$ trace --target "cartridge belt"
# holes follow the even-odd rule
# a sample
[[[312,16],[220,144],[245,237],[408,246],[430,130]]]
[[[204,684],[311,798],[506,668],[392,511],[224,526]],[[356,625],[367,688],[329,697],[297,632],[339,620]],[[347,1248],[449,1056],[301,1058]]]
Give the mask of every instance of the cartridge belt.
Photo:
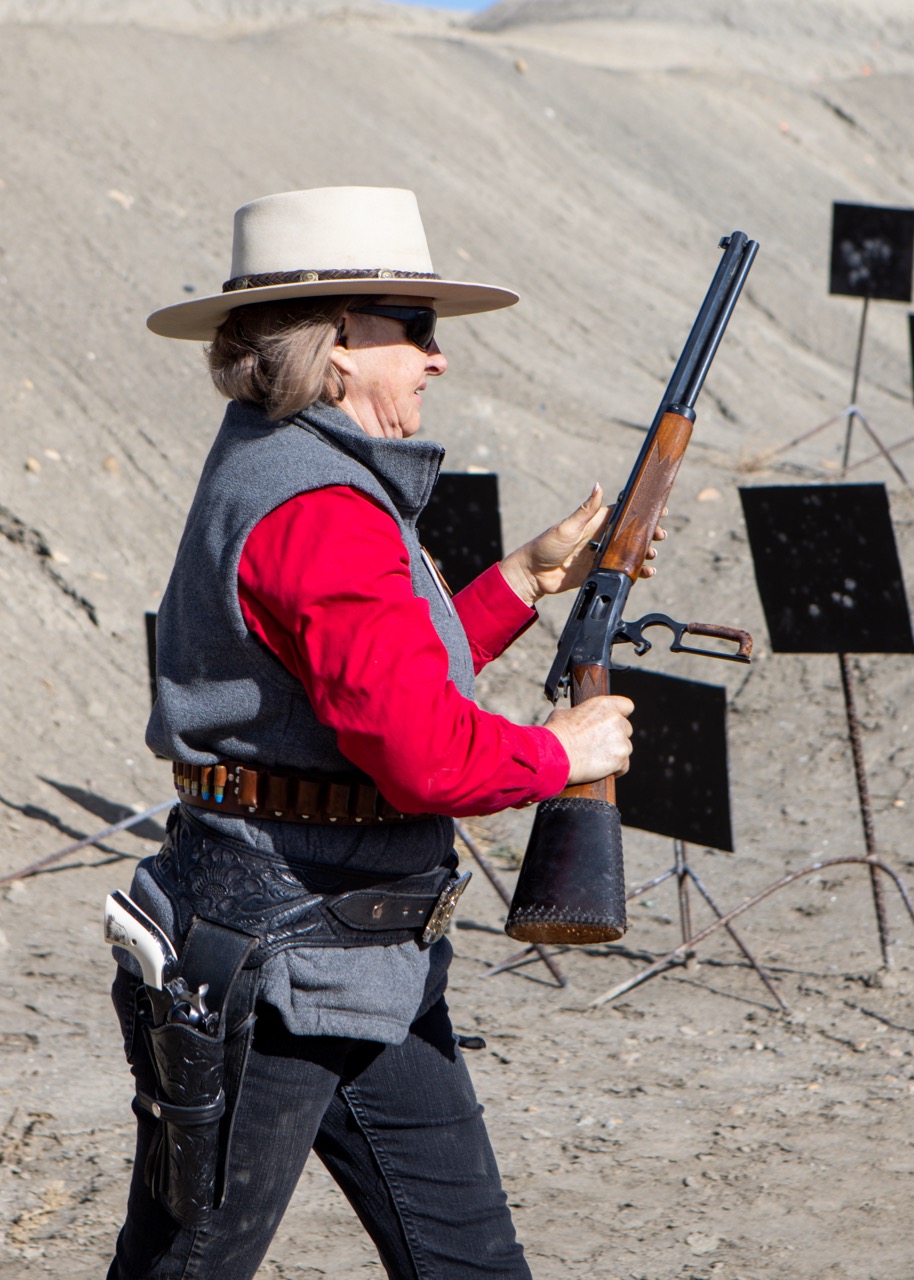
[[[221,761],[213,765],[192,765],[173,761],[173,776],[179,800],[183,803],[227,815],[312,824],[366,825],[412,821],[430,816],[402,813],[387,802],[371,782],[329,775],[309,775],[291,770],[270,770],[233,761]]]

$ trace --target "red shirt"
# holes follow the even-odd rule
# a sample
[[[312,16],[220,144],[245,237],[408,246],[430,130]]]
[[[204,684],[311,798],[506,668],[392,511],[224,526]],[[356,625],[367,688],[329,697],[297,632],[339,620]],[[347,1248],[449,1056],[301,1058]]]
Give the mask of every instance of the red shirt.
[[[387,800],[402,811],[464,816],[523,806],[557,794],[566,784],[570,763],[557,737],[544,727],[522,726],[481,709],[448,679],[448,653],[432,623],[427,602],[413,593],[408,554],[393,518],[364,493],[347,487],[330,487],[296,496],[266,516],[249,535],[239,564],[238,597],[247,626],[304,686],[319,720],[336,731],[341,753],[372,778]],[[497,656],[537,617],[509,588],[495,565],[452,600],[468,638],[476,671]]]

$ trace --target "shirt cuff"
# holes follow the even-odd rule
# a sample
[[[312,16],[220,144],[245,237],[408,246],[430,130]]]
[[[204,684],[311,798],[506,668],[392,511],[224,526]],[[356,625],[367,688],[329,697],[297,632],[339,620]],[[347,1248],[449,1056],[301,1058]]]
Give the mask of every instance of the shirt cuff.
[[[509,586],[496,562],[454,597],[454,604],[468,637],[476,650],[485,656],[488,661],[495,659],[537,619],[538,611],[527,606]]]
[[[544,726],[530,726],[527,731],[535,736],[539,759],[537,770],[536,795],[514,806],[518,808],[525,807],[556,796],[567,786],[570,770],[570,762],[566,752],[559,739],[553,732]]]

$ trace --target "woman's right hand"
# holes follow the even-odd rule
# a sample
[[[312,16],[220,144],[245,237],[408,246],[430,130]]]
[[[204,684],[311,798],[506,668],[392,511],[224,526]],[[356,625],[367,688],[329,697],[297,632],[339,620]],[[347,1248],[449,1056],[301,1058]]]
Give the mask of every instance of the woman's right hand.
[[[632,746],[631,740],[632,728],[629,718],[635,706],[627,697],[615,695],[601,695],[586,700],[573,707],[553,710],[544,725],[558,737],[569,758],[570,772],[566,786],[597,781],[610,776],[624,774],[628,769]]]

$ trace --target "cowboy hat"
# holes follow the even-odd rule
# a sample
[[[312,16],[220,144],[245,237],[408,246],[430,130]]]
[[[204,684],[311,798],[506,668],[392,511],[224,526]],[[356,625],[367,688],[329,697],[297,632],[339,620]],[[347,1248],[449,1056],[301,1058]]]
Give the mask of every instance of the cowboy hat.
[[[268,196],[240,207],[235,215],[231,275],[220,294],[189,300],[153,312],[146,324],[156,334],[180,339],[209,340],[232,309],[252,303],[331,295],[357,294],[395,295],[427,297],[441,317],[477,313],[514,305],[519,295],[499,287],[440,279],[434,271],[414,192],[399,188],[327,187]]]

